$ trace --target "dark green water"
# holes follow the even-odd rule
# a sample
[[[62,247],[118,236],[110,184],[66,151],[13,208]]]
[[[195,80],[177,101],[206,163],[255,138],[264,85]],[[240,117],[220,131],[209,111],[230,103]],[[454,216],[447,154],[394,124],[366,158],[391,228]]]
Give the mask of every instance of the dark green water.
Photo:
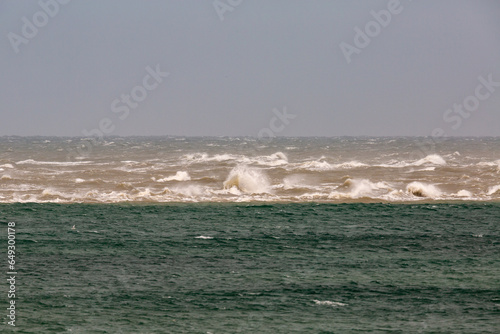
[[[84,204],[0,204],[2,248],[5,259],[4,278],[7,271],[7,221],[16,221],[17,253],[17,319],[15,329],[6,324],[8,283],[4,284],[2,334],[14,331],[25,333],[319,333],[499,333],[500,327],[500,205],[492,203],[395,205],[383,204],[235,204],[96,205]]]

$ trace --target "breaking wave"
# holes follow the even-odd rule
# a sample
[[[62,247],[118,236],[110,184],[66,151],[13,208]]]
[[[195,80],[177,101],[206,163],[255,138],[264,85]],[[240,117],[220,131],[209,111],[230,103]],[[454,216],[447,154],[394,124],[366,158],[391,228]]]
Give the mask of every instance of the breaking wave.
[[[411,183],[407,185],[407,191],[413,195],[419,197],[423,197],[436,198],[442,195],[442,193],[437,187],[433,185],[420,182],[411,182]]]
[[[486,194],[491,195],[496,194],[500,194],[500,185],[495,185],[497,186],[493,186],[488,189],[488,193]]]
[[[30,159],[26,160],[20,161],[15,164],[20,165],[30,165],[28,164],[35,165],[45,165],[64,166],[73,166],[84,165],[93,163],[92,161],[88,161],[68,162],[46,161],[36,161],[32,159]]]
[[[211,156],[206,153],[199,153],[187,154],[181,157],[183,161],[189,164],[200,164],[210,162],[234,162],[240,164],[254,164],[266,166],[277,166],[284,165],[288,163],[288,158],[283,152],[277,152],[270,155],[257,156],[253,157],[249,157],[244,155],[232,154],[218,154]]]
[[[114,145],[102,146],[86,157],[76,157],[71,161],[66,161],[66,146],[71,146],[71,140],[51,139],[50,143],[39,146],[14,138],[0,139],[0,203],[23,202],[101,202],[105,203],[124,202],[224,202],[269,201],[298,202],[304,201],[345,202],[375,202],[490,201],[500,202],[500,139],[455,139],[441,143],[436,153],[417,156],[418,139],[409,138],[374,139],[360,138],[278,138],[264,145],[253,139],[233,138],[116,139]]]
[[[329,198],[350,198],[354,199],[359,198],[374,197],[374,198],[378,197],[387,192],[390,188],[388,184],[384,182],[380,182],[374,183],[369,180],[365,179],[353,179],[349,178],[338,188],[342,191],[334,191],[330,193]]]
[[[158,182],[178,181],[187,181],[191,180],[191,178],[188,172],[182,171],[177,171],[175,175],[160,179],[157,179],[153,177],[152,178],[153,181]]]
[[[266,174],[261,170],[254,168],[249,167],[245,165],[239,165],[231,170],[227,178],[223,184],[225,189],[236,189],[245,193],[270,193],[270,182]]]
[[[426,157],[419,160],[414,163],[415,166],[420,166],[425,164],[442,165],[446,165],[446,161],[439,155],[435,154],[433,154],[426,156]]]

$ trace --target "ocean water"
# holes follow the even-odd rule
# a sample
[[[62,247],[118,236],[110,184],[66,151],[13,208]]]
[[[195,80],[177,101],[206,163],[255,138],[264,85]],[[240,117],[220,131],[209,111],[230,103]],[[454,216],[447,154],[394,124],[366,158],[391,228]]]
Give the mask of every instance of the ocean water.
[[[39,333],[423,333],[499,333],[500,326],[500,203],[418,203],[412,204],[356,203],[250,203],[90,204],[18,203],[0,205],[2,248],[6,249],[7,222],[16,221],[17,259],[17,322],[13,330],[3,323],[2,332]]]
[[[16,328],[7,325],[8,283],[4,287],[2,332],[39,333],[467,333],[500,333],[500,138],[451,138],[434,141],[429,138],[280,138],[259,141],[254,138],[112,137],[96,141],[92,138],[0,137],[0,234],[7,278],[7,223],[16,223]]]
[[[500,201],[500,138],[453,138],[436,141],[426,138],[280,138],[265,141],[252,138],[216,138],[148,137],[128,138],[113,137],[98,141],[86,138],[50,138],[0,137],[0,202],[8,203],[29,202],[84,203],[145,202],[331,202],[336,203],[355,202],[476,201]]]

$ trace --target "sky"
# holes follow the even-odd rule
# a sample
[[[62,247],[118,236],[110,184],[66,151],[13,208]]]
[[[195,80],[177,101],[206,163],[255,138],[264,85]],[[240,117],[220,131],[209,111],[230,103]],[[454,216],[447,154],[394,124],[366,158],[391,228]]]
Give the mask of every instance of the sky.
[[[63,0],[20,1],[2,0],[0,4],[0,135],[86,136],[91,134],[120,135],[240,136],[500,136],[500,0],[372,0],[368,1],[240,0],[109,0],[105,1]]]

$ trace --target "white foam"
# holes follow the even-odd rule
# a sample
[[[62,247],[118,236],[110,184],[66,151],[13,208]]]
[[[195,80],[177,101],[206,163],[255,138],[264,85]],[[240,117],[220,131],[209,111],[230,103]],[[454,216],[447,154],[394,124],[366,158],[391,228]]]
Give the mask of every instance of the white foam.
[[[80,178],[76,178],[75,181],[75,183],[81,183],[85,182],[85,180]]]
[[[151,190],[149,188],[145,188],[136,195],[136,198],[151,198]]]
[[[323,305],[337,307],[343,306],[347,306],[349,304],[339,302],[331,301],[325,301],[313,300],[313,302],[317,305]]]
[[[497,161],[485,162],[481,162],[477,163],[477,166],[499,166],[500,164],[500,160],[495,160]],[[2,167],[1,165],[0,167]]]
[[[213,239],[213,237],[208,236],[204,236],[203,235],[195,237],[197,239]]]
[[[490,167],[497,167],[497,172],[500,172],[500,159],[492,162],[481,162],[477,163],[477,166],[481,166],[481,167],[485,166]]]
[[[254,168],[249,167],[245,165],[239,165],[231,170],[227,178],[223,184],[225,189],[230,189],[234,187],[243,192],[248,193],[263,193],[270,192],[270,183],[266,175],[262,170]]]
[[[48,188],[42,191],[42,197],[47,196],[52,196],[65,198],[69,197],[67,195],[60,192],[52,188]]]
[[[287,164],[288,160],[285,154],[281,152],[277,152],[267,156],[248,157],[244,155],[229,154],[227,153],[210,156],[206,153],[201,153],[187,154],[181,157],[181,159],[189,163],[196,163],[217,162],[234,161],[240,164],[254,164],[270,166],[277,166]]]
[[[391,188],[389,186],[386,182],[380,182],[374,183],[369,180],[365,179],[351,179],[349,177],[339,189],[346,189],[349,191],[345,192],[334,191],[330,193],[329,198],[352,198],[375,197],[381,195],[381,189],[384,193]]]
[[[237,160],[242,159],[242,156],[240,156],[229,154],[216,154],[215,156],[211,157],[209,157],[207,156],[200,160],[206,162],[215,161],[222,162],[220,161]]]
[[[466,190],[461,190],[457,192],[456,196],[461,197],[472,197],[473,195],[470,191]]]
[[[362,167],[367,166],[369,165],[356,161],[351,161],[347,162],[341,163],[332,166],[336,168],[341,168],[345,169]]]
[[[442,165],[446,165],[446,161],[439,155],[435,154],[431,154],[415,162],[413,165],[418,166],[425,164]]]
[[[286,155],[284,153],[280,152],[276,152],[276,153],[266,156],[257,157],[256,162],[257,163],[263,165],[277,166],[286,164],[288,163],[288,159]]]
[[[175,175],[171,176],[161,179],[156,180],[153,178],[154,181],[158,182],[177,181],[187,181],[191,180],[191,178],[188,172],[182,171],[177,171]]]
[[[194,153],[190,154],[186,154],[181,157],[181,159],[189,163],[200,163],[216,161],[218,162],[232,160],[236,160],[241,159],[242,156],[240,156],[229,154],[216,154],[215,156],[211,157],[206,153]]]
[[[335,164],[331,164],[324,160],[326,158],[322,157],[320,159],[311,161],[307,161],[300,164],[298,168],[316,171],[326,171],[336,169],[350,169],[369,166],[367,164],[357,161],[351,161]]]
[[[297,197],[300,200],[319,200],[329,198],[333,198],[333,196],[331,197],[327,194],[319,192],[315,192],[313,193],[305,193]]]
[[[315,170],[324,171],[333,169],[333,166],[327,162],[320,159],[320,160],[311,161],[307,161],[301,164],[299,168],[310,170]]]
[[[4,174],[0,179],[3,180],[11,180],[12,178],[10,175],[6,174]]]
[[[204,189],[200,186],[196,185],[189,185],[187,186],[183,186],[175,187],[171,188],[171,191],[177,194],[180,194],[186,196],[192,197],[196,197],[200,196],[205,193]]]
[[[27,164],[40,165],[48,165],[67,166],[72,166],[88,164],[93,163],[92,161],[69,162],[65,162],[45,161],[36,161],[32,159],[27,159],[29,160],[25,160],[17,162],[16,164],[21,165]]]
[[[500,195],[500,185],[496,185],[496,186],[489,187],[488,192],[487,194],[490,195],[496,194],[498,192]]]
[[[9,168],[11,169],[15,167],[11,164],[2,164],[4,165],[0,165],[1,168]]]
[[[295,175],[290,175],[285,177],[283,180],[283,189],[287,190],[291,189],[300,188],[309,188],[309,187],[305,182],[305,180],[303,176],[294,174]]]
[[[427,167],[422,169],[416,170],[419,171],[435,171],[436,167]]]
[[[428,184],[414,181],[409,184],[408,184],[406,188],[408,192],[418,197],[424,197],[435,198],[441,196],[442,192],[435,186],[431,184]]]

